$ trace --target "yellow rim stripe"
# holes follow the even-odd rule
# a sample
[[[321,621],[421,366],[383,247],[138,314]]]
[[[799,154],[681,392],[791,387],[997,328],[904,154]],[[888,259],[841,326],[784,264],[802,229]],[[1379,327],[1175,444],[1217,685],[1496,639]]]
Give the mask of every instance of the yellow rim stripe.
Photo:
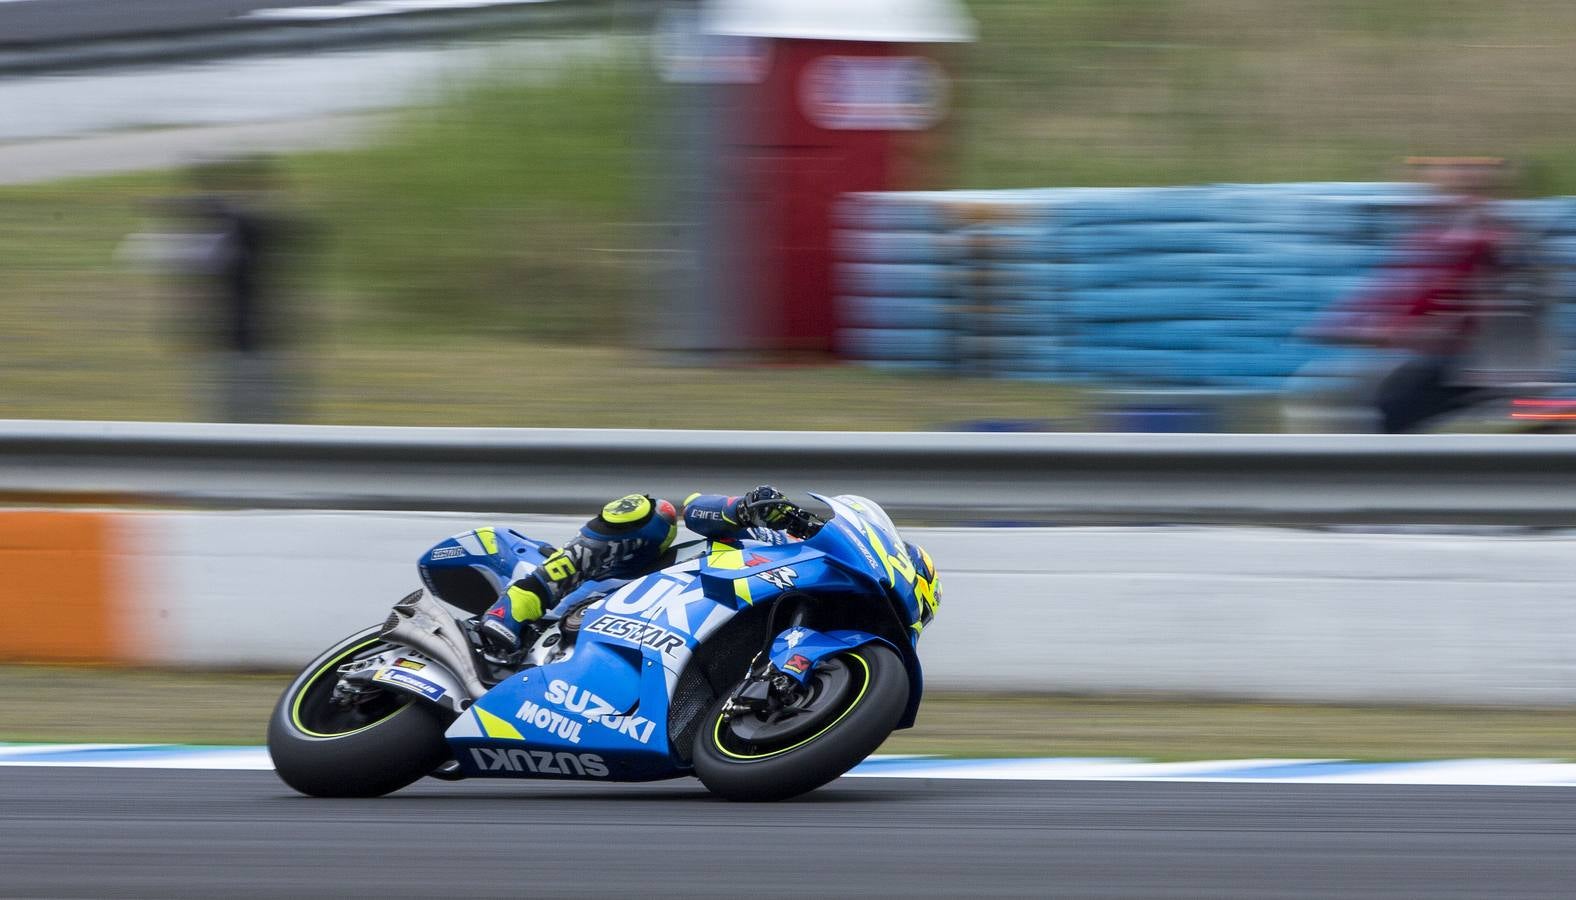
[[[327,670],[336,666],[347,657],[380,641],[376,637],[355,645],[336,656],[320,667],[305,681],[295,695],[291,710],[292,724],[302,733],[312,737],[325,738],[343,737],[361,732],[387,721],[409,707],[411,700],[388,716],[351,731],[334,734],[323,734],[308,729],[302,722],[300,716],[300,707],[305,694]]]
[[[721,744],[721,731],[723,724],[723,719],[720,713],[714,726],[714,746],[724,754],[735,759],[748,760],[762,759],[780,755],[799,748],[820,737],[836,725],[858,706],[867,692],[870,684],[870,669],[868,663],[857,653],[849,653],[850,657],[859,662],[864,671],[864,682],[852,703],[835,719],[813,735],[789,747],[763,754],[753,755],[743,755],[732,752]]]

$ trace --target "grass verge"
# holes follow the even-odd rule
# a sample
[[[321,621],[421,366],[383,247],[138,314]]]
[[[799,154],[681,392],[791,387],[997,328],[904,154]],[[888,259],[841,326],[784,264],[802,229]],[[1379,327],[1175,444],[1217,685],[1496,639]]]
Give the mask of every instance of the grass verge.
[[[941,693],[926,697],[918,725],[889,739],[882,752],[984,757],[1027,756],[1121,756],[1173,760],[1257,757],[1399,759],[1490,757],[1576,758],[1576,710],[1443,707],[1356,707]],[[0,666],[0,741],[262,744],[269,712],[288,679],[277,675],[133,671]]]

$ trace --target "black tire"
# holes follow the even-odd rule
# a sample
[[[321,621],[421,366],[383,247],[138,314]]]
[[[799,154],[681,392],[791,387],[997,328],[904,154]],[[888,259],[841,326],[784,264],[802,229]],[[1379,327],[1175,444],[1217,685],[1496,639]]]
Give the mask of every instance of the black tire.
[[[695,739],[693,757],[696,774],[708,789],[728,799],[738,801],[776,801],[808,792],[836,779],[874,752],[894,730],[908,704],[909,678],[901,659],[885,645],[869,644],[821,661],[811,676],[822,677],[840,666],[850,673],[848,686],[824,711],[830,722],[818,721],[812,734],[792,734],[777,741],[756,745],[740,738],[721,714],[725,696],[708,710]]]
[[[378,639],[379,627],[371,627],[341,641],[309,664],[284,692],[276,706],[268,728],[268,748],[279,778],[298,792],[315,797],[374,797],[398,790],[427,775],[452,757],[443,735],[450,717],[402,693],[390,691],[346,712],[327,703],[337,678],[336,669],[346,660],[379,652],[393,645]]]

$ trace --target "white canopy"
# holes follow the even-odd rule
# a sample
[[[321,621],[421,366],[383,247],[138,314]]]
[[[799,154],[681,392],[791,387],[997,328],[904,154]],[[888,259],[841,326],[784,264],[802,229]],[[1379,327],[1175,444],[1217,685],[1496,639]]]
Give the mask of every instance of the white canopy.
[[[958,0],[707,0],[704,17],[705,29],[710,33],[730,36],[883,42],[888,43],[941,43],[968,42],[975,39],[974,22]]]

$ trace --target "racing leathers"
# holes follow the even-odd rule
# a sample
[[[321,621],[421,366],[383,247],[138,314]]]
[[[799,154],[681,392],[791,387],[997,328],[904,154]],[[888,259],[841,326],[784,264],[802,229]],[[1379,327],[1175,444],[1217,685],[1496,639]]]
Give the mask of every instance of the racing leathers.
[[[523,628],[556,606],[560,599],[588,580],[636,577],[657,567],[677,535],[679,518],[692,532],[715,540],[733,540],[745,537],[787,540],[776,532],[787,524],[791,505],[771,486],[760,486],[742,496],[691,494],[679,510],[669,501],[644,494],[630,494],[609,503],[560,548],[552,551],[534,571],[510,585],[478,622],[476,632],[491,655],[507,656],[521,649]]]

